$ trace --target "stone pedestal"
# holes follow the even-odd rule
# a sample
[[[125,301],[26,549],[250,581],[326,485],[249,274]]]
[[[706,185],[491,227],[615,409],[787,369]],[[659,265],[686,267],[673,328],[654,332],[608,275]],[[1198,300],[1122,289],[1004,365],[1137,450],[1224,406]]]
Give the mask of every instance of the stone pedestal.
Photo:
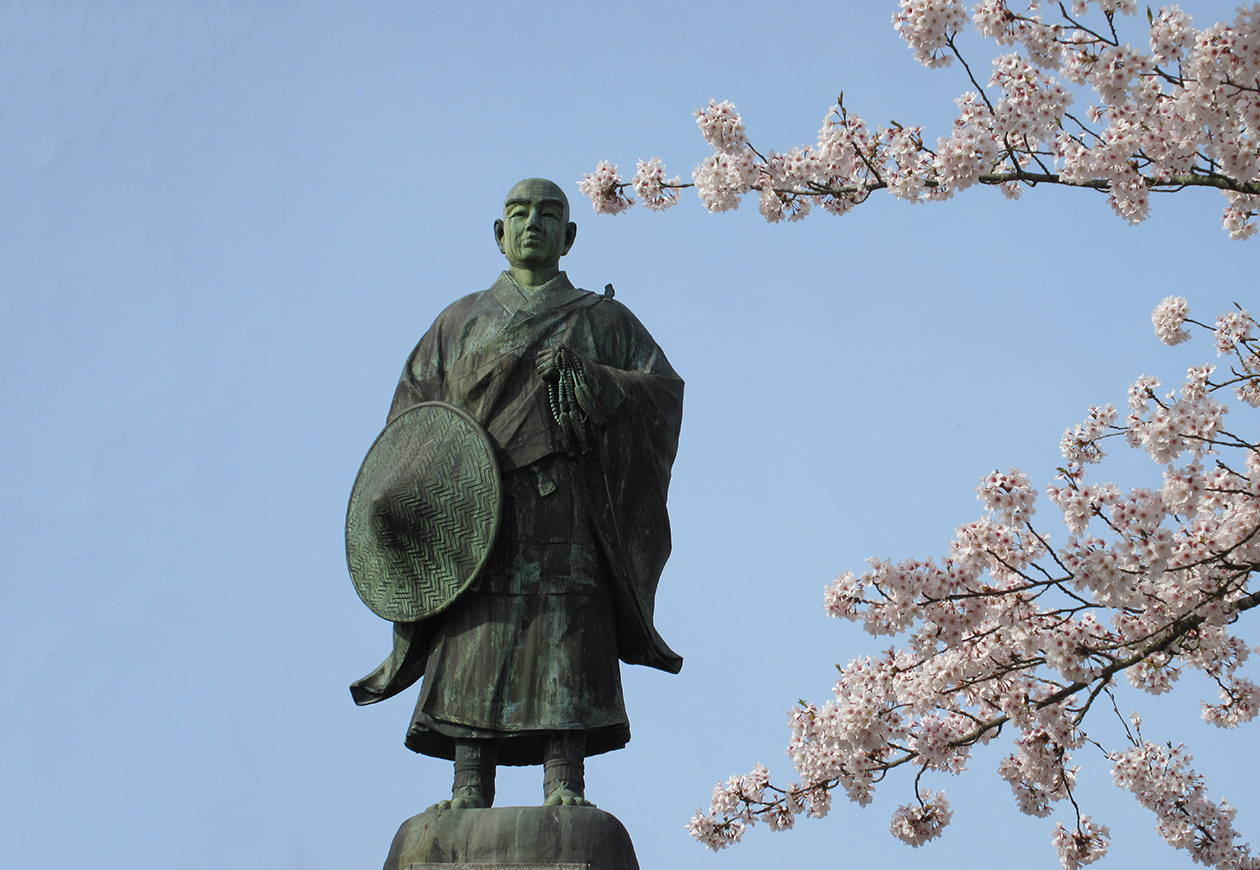
[[[406,820],[397,832],[383,870],[489,870],[507,865],[516,870],[640,870],[629,835],[616,817],[594,807],[506,807],[500,808],[429,811]]]

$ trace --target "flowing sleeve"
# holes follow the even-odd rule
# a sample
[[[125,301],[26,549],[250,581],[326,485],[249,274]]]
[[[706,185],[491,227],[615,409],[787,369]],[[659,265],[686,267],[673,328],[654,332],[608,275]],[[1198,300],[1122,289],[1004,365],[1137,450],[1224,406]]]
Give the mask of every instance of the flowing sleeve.
[[[611,323],[595,330],[600,346],[600,362],[582,359],[583,375],[607,422],[590,457],[583,462],[586,497],[613,570],[619,657],[624,661],[677,673],[683,661],[664,641],[654,627],[654,601],[660,577],[672,547],[666,500],[682,422],[683,383],[649,333],[625,307],[609,299],[598,304],[613,309],[602,313]]]
[[[412,623],[393,623],[393,648],[388,657],[370,674],[352,683],[350,689],[354,702],[360,706],[382,701],[407,689],[423,676],[429,641],[434,627],[429,620]],[[444,316],[438,319],[417,345],[408,359],[396,389],[387,420],[387,424],[407,409],[419,403],[437,399],[443,371]]]

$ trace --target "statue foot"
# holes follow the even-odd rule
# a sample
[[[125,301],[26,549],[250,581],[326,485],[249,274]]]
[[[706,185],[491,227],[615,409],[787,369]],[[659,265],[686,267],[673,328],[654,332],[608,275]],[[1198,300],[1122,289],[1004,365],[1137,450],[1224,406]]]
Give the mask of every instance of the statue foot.
[[[543,784],[544,806],[570,806],[595,807],[593,803],[585,799],[584,757],[585,733],[580,731],[568,731],[552,734],[547,745],[544,758],[544,779]]]
[[[588,800],[581,794],[567,787],[562,786],[545,797],[544,806],[572,806],[595,807],[594,803]]]
[[[492,806],[495,795],[495,781],[497,744],[492,741],[472,741],[458,740],[456,746],[452,798],[448,801],[444,800],[435,805],[435,809],[478,809]]]
[[[448,800],[442,800],[430,806],[427,811],[442,811],[452,809],[488,808],[491,804],[481,794],[459,794]]]
[[[454,796],[450,802],[450,808],[455,809],[488,808],[491,802],[482,795],[478,793],[475,794],[465,794]]]

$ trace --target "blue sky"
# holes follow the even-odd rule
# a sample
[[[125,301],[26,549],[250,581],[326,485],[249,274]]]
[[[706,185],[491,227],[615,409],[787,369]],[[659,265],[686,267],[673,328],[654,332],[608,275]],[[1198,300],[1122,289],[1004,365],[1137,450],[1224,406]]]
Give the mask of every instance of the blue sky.
[[[1088,191],[1032,191],[1016,204],[984,189],[929,207],[877,197],[850,216],[767,226],[750,200],[738,213],[708,215],[690,193],[672,213],[595,216],[574,186],[602,158],[632,172],[634,159],[658,156],[684,177],[706,153],[690,114],[712,98],[735,101],[758,148],[810,143],[835,96],[873,123],[920,123],[941,136],[964,85],[962,71],[922,69],[889,25],[895,2],[830,3],[446,4],[428,3],[0,3],[0,693],[0,864],[34,870],[74,859],[99,868],[378,868],[398,825],[449,790],[449,763],[415,756],[401,745],[415,694],[356,709],[346,688],[388,652],[389,627],[359,603],[344,569],[341,522],[355,470],[382,424],[403,359],[446,303],[490,284],[503,266],[490,231],[506,190],[522,176],[550,176],[569,190],[580,234],[563,267],[578,286],[614,284],[688,382],[683,437],[670,495],[675,547],[658,595],[658,629],[687,660],[681,676],[623,667],[633,743],[588,765],[588,796],[626,823],[644,868],[761,868],[818,860],[888,867],[1056,866],[1048,821],[1023,818],[995,771],[1001,747],[982,749],[963,779],[938,778],[956,811],[944,838],[914,851],[886,833],[890,811],[909,797],[909,779],[891,779],[868,809],[845,804],[785,835],[754,828],[741,845],[715,856],[689,840],[682,826],[718,781],[762,762],[786,780],[786,709],[799,698],[826,699],[836,663],[886,646],[822,615],[823,583],[869,558],[942,555],[956,525],[979,515],[973,487],[993,467],[1022,466],[1042,491],[1055,472],[1059,435],[1093,403],[1122,402],[1128,382],[1145,372],[1178,384],[1187,365],[1216,358],[1206,340],[1164,349],[1151,334],[1149,311],[1170,292],[1189,297],[1193,314],[1208,318],[1235,301],[1255,309],[1256,243],[1231,242],[1218,223],[1224,198],[1202,190],[1157,198],[1149,222],[1130,228]],[[1214,793],[1240,806],[1239,829],[1255,840],[1260,808],[1247,733],[1216,732],[1197,720],[1206,688],[1188,680],[1182,691],[1145,706],[1150,737],[1188,741]],[[1082,799],[1115,836],[1109,866],[1191,866],[1156,838],[1152,818],[1111,786],[1100,757],[1082,753]],[[537,802],[540,770],[503,772],[499,804]],[[1117,456],[1116,480],[1133,486],[1159,479],[1151,463]],[[1201,25],[1233,14],[1232,2],[1186,2]],[[980,70],[992,52],[971,39]]]

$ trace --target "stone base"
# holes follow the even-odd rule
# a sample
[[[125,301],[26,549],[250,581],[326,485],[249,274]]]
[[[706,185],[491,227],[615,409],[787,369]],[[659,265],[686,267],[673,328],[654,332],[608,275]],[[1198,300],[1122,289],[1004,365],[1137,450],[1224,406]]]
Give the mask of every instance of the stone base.
[[[405,870],[589,870],[591,865],[584,864],[476,864],[415,863],[408,866]]]
[[[629,835],[616,817],[594,807],[505,807],[501,808],[428,811],[405,821],[397,832],[383,870],[490,870],[506,866],[516,870],[640,870]]]

